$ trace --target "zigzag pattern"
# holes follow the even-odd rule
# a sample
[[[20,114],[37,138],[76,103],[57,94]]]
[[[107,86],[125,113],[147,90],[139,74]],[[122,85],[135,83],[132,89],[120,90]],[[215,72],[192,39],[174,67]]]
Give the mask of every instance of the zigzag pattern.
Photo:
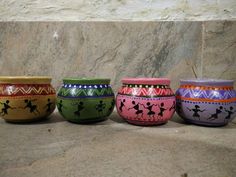
[[[67,88],[61,88],[59,91],[58,95],[60,96],[67,97],[81,97],[98,96],[107,96],[114,95],[114,94],[111,88],[95,89],[83,89],[69,88],[71,89]]]
[[[194,98],[211,99],[216,99],[214,100],[220,99],[218,100],[227,99],[236,98],[236,91],[234,90],[217,90],[219,91],[213,90],[203,90],[189,89],[185,89],[181,88],[176,92],[177,96],[180,96],[188,98]]]
[[[28,85],[26,86],[0,86],[0,96],[15,96],[32,95],[44,95],[55,94],[55,89],[49,85],[47,86],[32,86]]]
[[[127,95],[144,96],[153,96],[151,97],[160,96],[169,96],[174,95],[174,94],[171,89],[167,88],[169,89],[157,88],[135,88],[123,87],[117,92],[120,94]]]

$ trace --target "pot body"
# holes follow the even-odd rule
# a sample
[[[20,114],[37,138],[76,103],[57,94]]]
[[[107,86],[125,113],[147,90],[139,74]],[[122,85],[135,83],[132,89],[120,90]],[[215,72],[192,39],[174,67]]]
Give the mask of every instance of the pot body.
[[[188,122],[195,124],[201,125],[212,126],[221,126],[225,125],[229,122],[235,117],[236,109],[236,92],[233,88],[233,81],[229,80],[215,80],[208,79],[204,80],[181,80],[180,84],[180,88],[176,92],[177,103],[176,110],[178,115]]]
[[[161,78],[126,78],[122,80],[123,86],[119,90],[116,99],[116,105],[117,111],[121,117],[129,123],[137,125],[156,125],[166,123],[173,115],[175,111],[175,97],[169,85],[170,83],[169,79]]]
[[[104,120],[111,114],[114,108],[115,102],[114,98],[114,94],[110,85],[110,79],[90,79],[82,78],[84,79],[76,78],[66,78],[63,80],[63,84],[59,91],[57,95],[57,107],[61,115],[67,120],[76,123],[85,123],[96,122]]]
[[[46,117],[50,115],[54,111],[55,107],[56,96],[55,89],[51,85],[51,78],[47,77],[0,77],[0,114],[2,118],[9,122],[28,122],[41,119]]]

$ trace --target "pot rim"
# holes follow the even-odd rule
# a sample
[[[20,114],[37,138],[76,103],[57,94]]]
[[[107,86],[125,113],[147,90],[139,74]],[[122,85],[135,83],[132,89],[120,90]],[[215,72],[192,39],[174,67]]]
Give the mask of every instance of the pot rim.
[[[180,84],[183,85],[187,85],[191,84],[189,85],[204,86],[233,86],[234,82],[234,80],[217,79],[208,78],[204,78],[202,79],[180,79]]]
[[[166,78],[124,78],[121,80],[123,84],[140,84],[155,85],[169,85],[170,83],[170,79]]]
[[[52,79],[51,77],[47,76],[0,76],[0,84],[50,84]]]
[[[93,84],[110,84],[110,79],[108,78],[79,78],[73,77],[69,77],[67,78],[63,78],[63,83],[66,84],[82,84],[86,85]]]

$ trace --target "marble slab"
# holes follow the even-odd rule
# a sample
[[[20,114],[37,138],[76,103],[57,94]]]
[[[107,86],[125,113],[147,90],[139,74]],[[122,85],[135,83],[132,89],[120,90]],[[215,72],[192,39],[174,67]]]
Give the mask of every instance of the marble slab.
[[[111,78],[111,83],[115,90],[120,86],[120,79],[124,77],[169,77],[172,81],[172,87],[176,90],[180,78],[210,77],[215,78],[233,79],[236,80],[235,67],[236,60],[234,56],[236,47],[235,43],[236,21],[198,22],[193,22],[169,21],[167,22],[0,22],[0,75],[48,75],[53,77],[53,84],[57,89],[61,83],[63,77],[102,77]]]
[[[225,22],[216,22],[206,23],[205,26],[205,36],[203,44],[204,48],[203,57],[203,77],[212,77],[224,79],[231,79],[236,80],[236,23],[231,21],[227,21]]]

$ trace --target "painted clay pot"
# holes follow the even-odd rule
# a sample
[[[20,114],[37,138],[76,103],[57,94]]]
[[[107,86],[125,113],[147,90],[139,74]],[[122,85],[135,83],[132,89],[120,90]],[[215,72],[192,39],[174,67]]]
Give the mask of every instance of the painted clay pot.
[[[0,116],[4,119],[9,122],[28,122],[37,120],[42,119],[48,116],[53,112],[55,108],[56,94],[54,89],[51,85],[51,78],[47,77],[24,77],[18,76],[20,77],[0,77]]]
[[[221,126],[225,125],[229,122],[235,117],[236,109],[236,92],[233,88],[233,80],[220,80],[206,79],[204,80],[180,80],[180,88],[176,92],[177,103],[176,108],[178,115],[188,122],[194,124],[210,126]]]
[[[114,94],[110,85],[110,79],[103,79],[73,78],[63,78],[63,84],[59,91],[57,95],[57,107],[60,113],[63,117],[69,121],[76,123],[88,123],[101,121],[106,119],[112,112],[114,108],[115,102],[114,98]]]
[[[123,86],[119,90],[116,99],[116,105],[117,111],[121,117],[129,123],[139,125],[154,125],[166,123],[173,115],[175,111],[175,97],[173,92],[170,87],[170,80],[165,78],[126,78],[122,80]]]

